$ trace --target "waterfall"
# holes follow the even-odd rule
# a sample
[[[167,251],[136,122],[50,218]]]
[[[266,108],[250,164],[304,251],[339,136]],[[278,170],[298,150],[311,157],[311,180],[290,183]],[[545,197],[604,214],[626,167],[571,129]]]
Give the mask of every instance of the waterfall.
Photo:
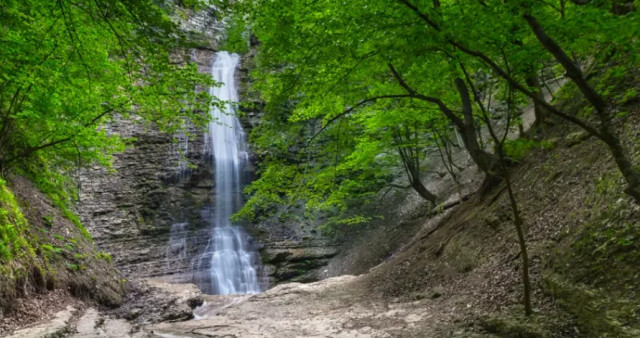
[[[203,292],[215,294],[243,294],[260,292],[255,266],[258,259],[256,253],[249,250],[249,236],[241,227],[233,225],[228,218],[242,206],[242,177],[241,173],[248,160],[244,131],[235,113],[234,103],[238,100],[235,73],[239,60],[239,55],[226,52],[217,52],[212,61],[211,74],[215,81],[223,84],[210,88],[210,94],[225,103],[222,108],[212,104],[210,111],[212,120],[209,125],[208,137],[212,148],[215,173],[215,201],[212,218],[213,226],[205,253],[200,257],[198,265],[209,264],[209,280],[199,285]]]

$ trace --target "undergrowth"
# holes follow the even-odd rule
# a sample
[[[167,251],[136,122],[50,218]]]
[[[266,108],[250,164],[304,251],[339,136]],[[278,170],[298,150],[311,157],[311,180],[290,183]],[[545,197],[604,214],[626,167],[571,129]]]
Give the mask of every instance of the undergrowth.
[[[31,269],[37,274],[43,275],[42,270],[35,262],[37,245],[33,239],[28,234],[28,222],[23,214],[15,197],[7,185],[6,181],[0,179],[0,308],[10,308],[13,300],[22,285],[25,285],[29,277],[29,269]]]

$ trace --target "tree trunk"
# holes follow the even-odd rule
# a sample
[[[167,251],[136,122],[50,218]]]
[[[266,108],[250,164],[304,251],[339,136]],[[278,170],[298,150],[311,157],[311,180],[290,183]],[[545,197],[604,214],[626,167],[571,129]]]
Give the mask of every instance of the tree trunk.
[[[420,196],[428,201],[435,206],[437,198],[437,196],[429,191],[422,183],[420,177],[420,166],[419,149],[414,150],[409,148],[396,147],[402,161],[403,166],[407,175],[410,185]],[[404,144],[401,134],[399,132],[395,132],[393,137],[397,139],[398,144]]]
[[[411,185],[414,190],[423,198],[427,200],[434,205],[436,204],[437,196],[430,192],[422,183],[419,179],[412,179],[411,181]]]
[[[483,172],[485,172],[488,178],[496,176],[494,170],[498,161],[495,155],[485,152],[479,145],[475,126],[472,113],[472,107],[470,98],[467,87],[462,79],[456,77],[455,83],[460,94],[463,105],[463,110],[464,120],[458,116],[439,99],[422,95],[418,93],[406,83],[390,62],[388,66],[401,87],[405,88],[412,96],[418,99],[436,104],[444,115],[451,121],[460,133],[466,148],[471,157]],[[409,2],[403,1],[409,5]],[[426,16],[420,16],[427,19]]]
[[[504,153],[504,146],[505,138],[499,138],[491,124],[485,110],[482,110],[486,125],[490,135],[496,145],[496,150],[499,161],[499,166],[501,173],[501,178],[506,184],[510,204],[514,218],[514,225],[516,229],[520,249],[520,253],[522,260],[522,268],[523,296],[523,302],[525,309],[525,315],[528,316],[532,314],[531,297],[531,285],[529,275],[529,264],[528,255],[523,226],[523,221],[520,214],[515,196],[512,187],[510,175],[507,169],[507,158]],[[512,114],[511,108],[512,104],[512,87],[509,87],[510,92],[508,102],[508,114]],[[507,123],[507,129],[510,123]],[[507,130],[504,135],[506,137]]]
[[[456,77],[455,82],[456,86],[462,101],[463,112],[464,120],[457,118],[457,120],[452,120],[460,133],[465,146],[471,157],[478,166],[487,176],[491,177],[496,175],[495,169],[499,159],[494,155],[483,150],[478,143],[477,133],[472,113],[472,106],[468,88],[462,79]]]
[[[529,275],[529,268],[528,253],[525,238],[523,227],[523,223],[512,188],[511,181],[508,173],[505,169],[504,180],[506,184],[511,207],[514,217],[514,224],[516,228],[522,262],[522,276],[524,295],[523,303],[525,308],[525,315],[528,316],[532,314],[531,295],[531,285]]]
[[[633,197],[636,202],[640,204],[640,172],[634,166],[630,159],[629,155],[621,143],[620,139],[608,128],[607,130],[601,130],[603,141],[607,144],[618,167],[624,178],[627,183],[627,186],[624,191],[627,194]]]

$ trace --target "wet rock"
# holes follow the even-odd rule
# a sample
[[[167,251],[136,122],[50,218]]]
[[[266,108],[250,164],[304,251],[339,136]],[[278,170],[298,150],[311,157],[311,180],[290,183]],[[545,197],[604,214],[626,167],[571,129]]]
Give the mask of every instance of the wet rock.
[[[145,324],[156,323],[166,321],[174,321],[187,320],[193,318],[193,309],[203,304],[203,299],[200,291],[194,284],[172,284],[160,280],[150,279],[131,281],[128,286],[128,298],[126,304],[110,313],[119,318],[123,318],[135,324]]]
[[[261,252],[264,268],[261,270],[263,275],[268,276],[272,279],[271,284],[277,284],[284,281],[307,282],[312,282],[321,279],[317,269],[326,265],[329,259],[338,254],[338,248],[322,241],[302,240],[298,242],[290,240],[277,242],[269,242],[265,243],[265,247]]]
[[[146,130],[141,126],[116,119],[110,127],[110,131],[125,137],[134,137],[138,139],[131,148],[115,157],[113,166],[116,172],[111,174],[104,169],[96,167],[83,171],[80,176],[80,187],[78,209],[83,222],[100,248],[112,254],[115,263],[127,278],[169,275],[173,274],[187,283],[190,279],[178,276],[191,268],[190,258],[197,254],[206,244],[206,238],[202,236],[208,226],[208,221],[202,211],[202,205],[212,198],[211,194],[190,193],[199,186],[210,184],[211,170],[203,150],[204,144],[202,133],[188,144],[187,158],[199,167],[187,173],[180,168],[179,146],[172,142],[170,137],[153,130]],[[167,255],[171,225],[179,222],[189,222],[186,237],[189,244],[183,257],[167,263]]]
[[[310,247],[292,243],[284,243],[280,246],[265,249],[264,251],[263,258],[265,263],[277,263],[285,261],[293,262],[298,261],[311,260],[329,258],[335,256],[337,253],[337,247],[331,247],[316,246]]]

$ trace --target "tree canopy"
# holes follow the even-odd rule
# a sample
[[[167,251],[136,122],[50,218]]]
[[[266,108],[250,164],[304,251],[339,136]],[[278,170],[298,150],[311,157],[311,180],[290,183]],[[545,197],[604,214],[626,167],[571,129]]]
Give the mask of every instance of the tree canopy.
[[[279,204],[296,205],[305,204],[308,210],[324,209],[348,221],[367,219],[357,215],[346,215],[348,201],[360,205],[386,186],[394,185],[392,172],[407,172],[408,185],[433,202],[438,201],[436,192],[423,192],[420,172],[428,171],[425,159],[434,157],[440,140],[452,140],[454,131],[459,133],[470,156],[488,176],[500,175],[496,154],[478,130],[483,124],[518,124],[520,111],[529,103],[536,103],[537,129],[550,116],[573,123],[600,139],[608,146],[628,184],[627,192],[639,201],[638,169],[610,122],[615,116],[616,97],[609,97],[611,90],[589,82],[586,78],[590,69],[601,68],[615,79],[608,84],[622,83],[622,70],[638,66],[638,15],[630,1],[465,1],[401,0],[385,2],[357,1],[254,1],[226,3],[238,27],[248,27],[258,42],[257,68],[253,73],[254,86],[266,104],[264,122],[253,132],[252,139],[258,153],[264,155],[260,178],[248,189],[252,198],[238,216],[250,218],[276,209]],[[563,111],[544,97],[550,83],[565,75],[592,105],[581,115]],[[598,97],[607,104],[599,107]]]
[[[126,141],[109,132],[108,123],[116,116],[138,120],[170,132],[186,127],[186,122],[202,124],[207,116],[201,112],[209,106],[208,93],[195,91],[196,86],[212,83],[207,75],[199,74],[196,65],[180,59],[181,54],[189,55],[186,49],[192,42],[180,28],[176,13],[177,5],[171,2],[106,0],[74,1],[8,0],[0,4],[0,20],[2,27],[0,34],[0,56],[3,61],[0,65],[0,170],[35,162],[51,167],[94,162],[108,164],[111,154],[122,149]],[[199,4],[192,1],[186,5],[195,6]]]

